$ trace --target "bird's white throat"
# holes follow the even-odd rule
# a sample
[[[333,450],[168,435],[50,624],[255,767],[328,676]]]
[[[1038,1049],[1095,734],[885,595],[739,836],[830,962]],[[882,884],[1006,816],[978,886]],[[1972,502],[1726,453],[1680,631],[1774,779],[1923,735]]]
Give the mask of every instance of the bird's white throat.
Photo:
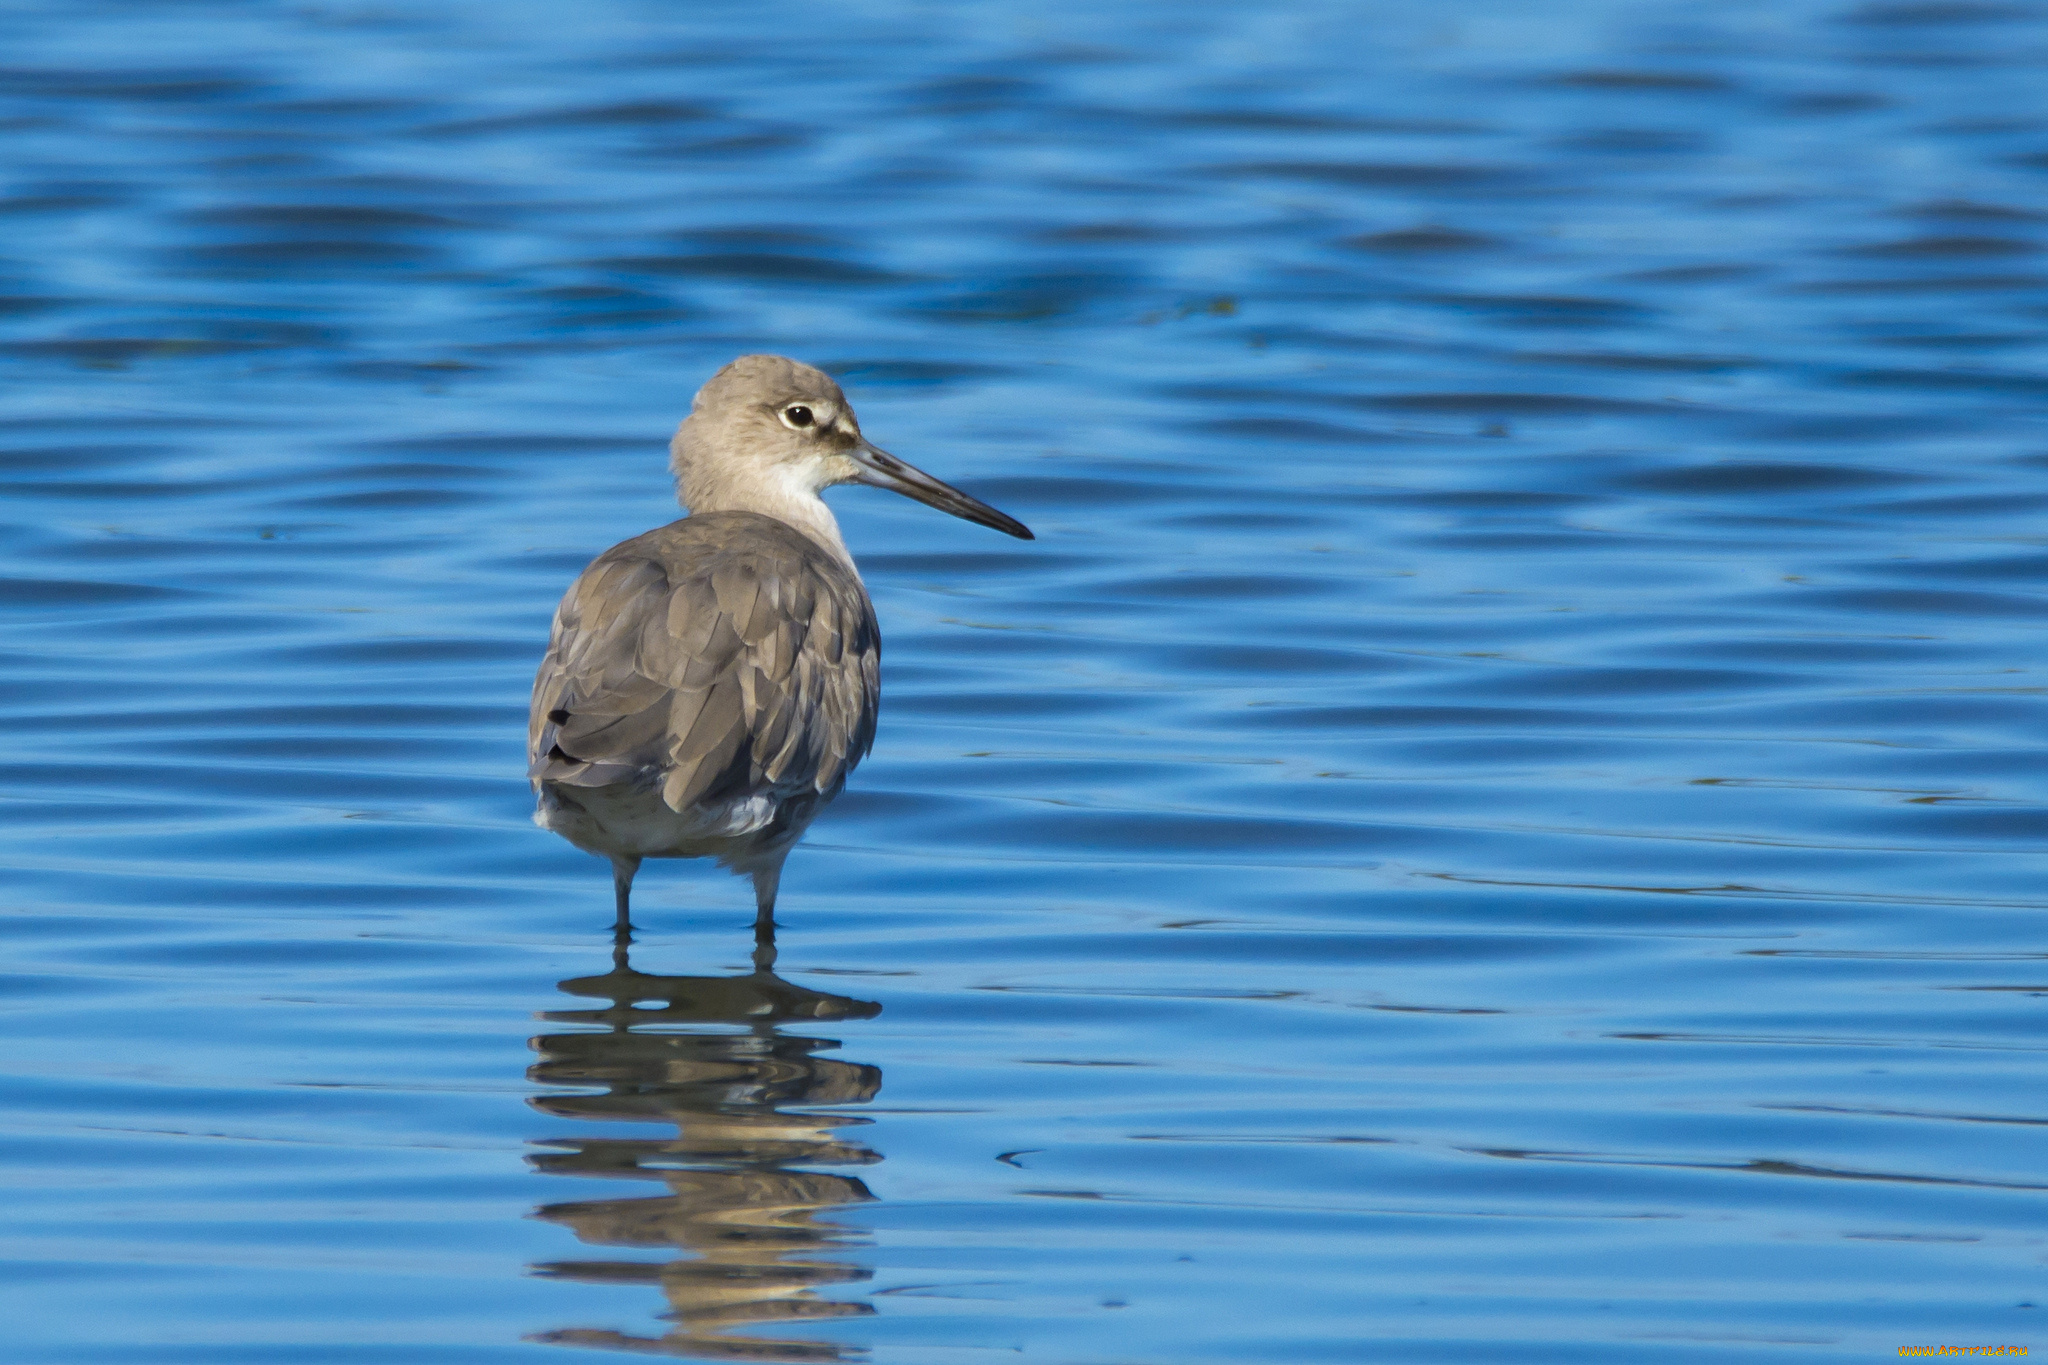
[[[687,464],[679,471],[678,490],[679,500],[694,514],[718,511],[746,511],[768,516],[796,528],[848,566],[853,564],[834,514],[822,498],[811,471],[791,461],[739,471],[728,471],[722,479],[694,479],[695,469]]]

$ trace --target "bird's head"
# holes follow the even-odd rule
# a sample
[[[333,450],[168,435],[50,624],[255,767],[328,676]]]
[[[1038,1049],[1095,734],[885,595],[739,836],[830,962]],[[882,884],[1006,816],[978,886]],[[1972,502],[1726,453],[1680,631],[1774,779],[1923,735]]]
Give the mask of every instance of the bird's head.
[[[671,445],[673,465],[683,502],[695,511],[723,509],[756,510],[775,516],[784,500],[814,500],[823,489],[842,483],[861,483],[901,493],[938,509],[1023,539],[1033,539],[1030,530],[1014,519],[876,447],[863,436],[857,418],[837,383],[816,368],[781,356],[747,354],[726,365],[702,387]]]

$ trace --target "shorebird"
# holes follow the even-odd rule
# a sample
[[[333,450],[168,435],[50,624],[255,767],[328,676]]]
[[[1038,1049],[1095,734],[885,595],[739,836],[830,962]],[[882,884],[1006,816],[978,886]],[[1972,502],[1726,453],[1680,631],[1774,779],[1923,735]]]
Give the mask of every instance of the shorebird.
[[[611,547],[586,568],[561,600],[530,702],[529,772],[537,797],[535,823],[612,862],[618,934],[630,933],[630,888],[643,859],[711,857],[753,882],[758,936],[772,933],[777,888],[787,853],[873,745],[879,698],[879,631],[870,599],[821,491],[849,481],[884,488],[1024,540],[1034,538],[1023,524],[868,443],[840,387],[820,370],[780,356],[749,354],[726,365],[701,388],[671,443],[671,465],[687,517]]]

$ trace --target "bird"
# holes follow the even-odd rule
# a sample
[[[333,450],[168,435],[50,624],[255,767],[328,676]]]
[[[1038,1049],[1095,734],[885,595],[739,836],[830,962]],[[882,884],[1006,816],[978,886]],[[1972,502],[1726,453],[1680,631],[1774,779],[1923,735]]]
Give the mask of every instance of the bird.
[[[617,938],[631,938],[631,887],[644,858],[711,858],[753,882],[757,941],[772,942],[777,889],[788,852],[873,746],[879,702],[880,635],[873,605],[822,491],[845,482],[884,488],[1025,541],[1035,539],[1026,525],[869,443],[840,385],[818,368],[781,356],[754,353],[730,361],[702,386],[671,442],[671,466],[686,517],[615,545],[592,561],[561,598],[531,696],[528,757],[537,824],[612,864]]]

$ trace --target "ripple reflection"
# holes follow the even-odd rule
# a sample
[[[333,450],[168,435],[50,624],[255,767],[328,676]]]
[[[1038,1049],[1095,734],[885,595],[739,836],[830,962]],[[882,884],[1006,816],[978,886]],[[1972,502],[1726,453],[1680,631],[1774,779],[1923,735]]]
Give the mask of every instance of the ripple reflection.
[[[732,976],[648,975],[631,966],[627,940],[616,943],[611,971],[558,983],[569,996],[608,1002],[599,1008],[546,1011],[547,1022],[585,1027],[532,1039],[540,1059],[527,1073],[536,1083],[579,1088],[530,1100],[541,1112],[567,1119],[676,1125],[675,1138],[571,1137],[540,1139],[530,1161],[539,1173],[661,1182],[666,1194],[545,1204],[534,1216],[567,1229],[587,1246],[674,1250],[685,1254],[668,1261],[577,1259],[537,1264],[537,1275],[597,1284],[656,1286],[668,1300],[670,1327],[658,1337],[576,1326],[534,1335],[536,1342],[706,1359],[802,1362],[860,1359],[862,1349],[735,1328],[872,1314],[872,1305],[823,1297],[822,1287],[866,1281],[873,1272],[842,1254],[862,1239],[828,1214],[874,1198],[860,1178],[808,1168],[872,1165],[880,1155],[841,1134],[872,1120],[800,1111],[805,1107],[867,1103],[880,1091],[879,1068],[817,1055],[840,1046],[836,1041],[782,1031],[787,1022],[869,1019],[881,1011],[876,1003],[804,989],[775,975],[772,930],[757,943],[754,972]]]

